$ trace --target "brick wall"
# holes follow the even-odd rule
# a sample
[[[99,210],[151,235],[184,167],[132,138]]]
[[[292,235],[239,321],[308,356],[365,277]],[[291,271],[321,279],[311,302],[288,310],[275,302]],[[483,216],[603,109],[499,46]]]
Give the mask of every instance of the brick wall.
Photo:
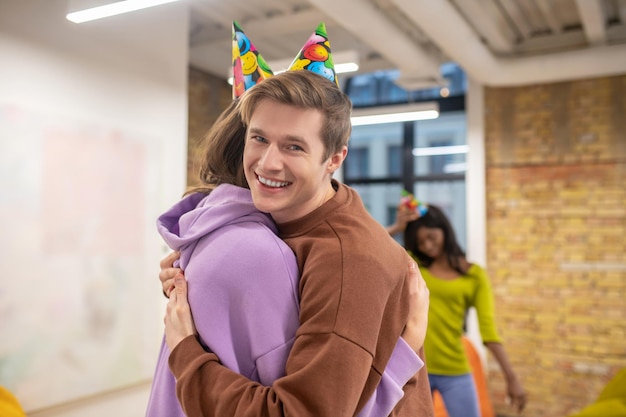
[[[496,300],[497,322],[511,360],[529,395],[527,416],[566,416],[594,401],[602,388],[615,373],[626,364],[626,75],[581,81],[513,88],[487,88],[485,92],[488,269],[493,283]],[[495,361],[489,357],[490,388],[496,412],[501,415],[516,415],[504,402],[505,383]]]
[[[231,87],[225,80],[218,78],[197,69],[189,68],[188,96],[188,141],[187,186],[198,185],[198,177],[199,169],[197,165],[197,161],[200,145],[205,134],[220,114],[230,103],[232,99]]]

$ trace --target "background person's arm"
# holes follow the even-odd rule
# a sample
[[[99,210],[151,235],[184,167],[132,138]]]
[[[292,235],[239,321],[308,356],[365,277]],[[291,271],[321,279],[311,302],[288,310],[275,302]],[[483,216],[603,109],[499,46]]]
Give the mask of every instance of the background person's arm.
[[[390,225],[385,228],[388,233],[393,236],[398,233],[404,232],[406,228],[408,223],[415,220],[420,217],[419,212],[409,208],[404,203],[400,203],[397,207],[396,212],[396,217],[394,223]]]
[[[486,342],[485,345],[495,358],[503,372],[507,383],[507,392],[512,404],[518,412],[521,412],[525,407],[527,400],[526,394],[520,382],[511,365],[504,347],[501,343],[493,342]]]
[[[512,403],[518,411],[522,411],[526,403],[526,395],[520,382],[513,370],[505,350],[497,333],[495,325],[495,307],[491,285],[485,270],[477,265],[474,265],[479,283],[476,292],[474,305],[476,308],[480,333],[484,344],[493,355],[500,366],[506,378],[508,395]]]

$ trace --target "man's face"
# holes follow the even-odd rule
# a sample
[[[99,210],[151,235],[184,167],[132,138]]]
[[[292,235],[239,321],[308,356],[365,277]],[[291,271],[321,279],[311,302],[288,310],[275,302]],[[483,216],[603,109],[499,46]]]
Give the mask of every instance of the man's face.
[[[332,174],[341,164],[347,152],[346,148],[322,162],[325,149],[320,134],[323,116],[320,111],[312,109],[302,109],[276,102],[267,98],[258,103],[253,113],[247,130],[243,161],[246,178],[249,184],[255,206],[260,210],[271,214],[275,222],[282,223],[297,219],[316,209],[331,197],[333,191],[330,180]]]

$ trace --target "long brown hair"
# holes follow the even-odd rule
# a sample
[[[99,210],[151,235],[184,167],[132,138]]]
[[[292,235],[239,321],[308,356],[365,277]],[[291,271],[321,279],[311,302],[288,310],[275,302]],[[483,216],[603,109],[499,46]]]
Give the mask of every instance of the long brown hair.
[[[456,271],[462,275],[467,274],[468,265],[465,259],[465,253],[457,241],[453,227],[441,208],[434,205],[428,204],[428,211],[417,219],[407,224],[404,235],[404,247],[417,257],[419,264],[428,268],[435,260],[419,250],[419,243],[417,240],[417,232],[421,227],[436,228],[443,230],[444,239],[443,251],[451,267]]]
[[[201,156],[199,177],[201,184],[188,190],[186,194],[197,192],[209,193],[220,184],[231,184],[249,189],[243,170],[243,153],[245,142],[246,127],[243,123],[237,108],[237,102],[233,101],[226,110],[224,110],[206,134],[201,145]]]

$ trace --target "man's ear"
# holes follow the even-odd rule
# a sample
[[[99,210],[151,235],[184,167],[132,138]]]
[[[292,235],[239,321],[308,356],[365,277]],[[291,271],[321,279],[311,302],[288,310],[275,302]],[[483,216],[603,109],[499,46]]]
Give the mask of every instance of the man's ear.
[[[347,156],[348,150],[347,146],[343,146],[340,151],[330,156],[327,167],[329,173],[333,173],[340,168],[343,162]]]

